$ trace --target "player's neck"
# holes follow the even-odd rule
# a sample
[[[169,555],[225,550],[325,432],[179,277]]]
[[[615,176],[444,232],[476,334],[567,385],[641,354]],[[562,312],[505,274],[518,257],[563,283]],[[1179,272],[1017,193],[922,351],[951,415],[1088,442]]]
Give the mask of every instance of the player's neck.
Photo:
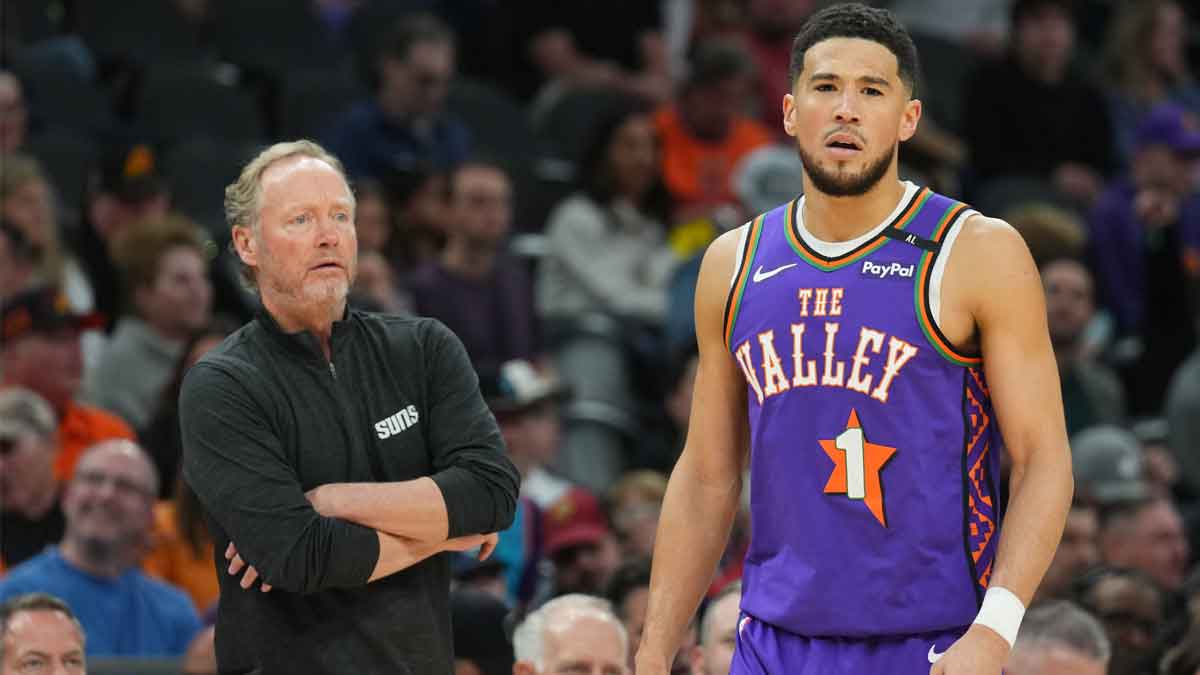
[[[848,197],[834,197],[818,191],[806,178],[802,218],[806,230],[818,239],[830,242],[848,241],[862,235],[875,227],[894,211],[905,191],[905,185],[893,177],[882,179],[867,192],[861,195]]]

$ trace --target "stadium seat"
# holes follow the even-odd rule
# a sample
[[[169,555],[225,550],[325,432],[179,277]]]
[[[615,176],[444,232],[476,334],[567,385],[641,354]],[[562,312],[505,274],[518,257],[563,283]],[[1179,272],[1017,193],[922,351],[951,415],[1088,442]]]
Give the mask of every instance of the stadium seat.
[[[322,139],[342,114],[360,98],[366,95],[365,90],[356,79],[343,70],[321,69],[288,72],[283,79],[277,107],[278,135],[287,139],[305,138]]]
[[[176,7],[175,3],[162,0],[121,0],[121,2],[77,2],[78,22],[84,39],[101,62],[131,65],[137,67],[204,60],[208,54],[201,48],[201,36],[197,26],[191,23]]]
[[[264,127],[258,98],[253,92],[238,87],[236,75],[226,70],[201,66],[189,67],[166,66],[150,69],[137,100],[135,128],[140,134],[161,142],[202,137],[241,141],[257,141],[263,137]]]
[[[224,188],[236,179],[242,167],[258,149],[252,144],[199,139],[181,143],[174,146],[165,153],[164,170],[171,188],[172,202],[176,209],[201,224],[219,242],[227,239],[223,208]]]
[[[95,143],[87,136],[71,130],[58,129],[45,131],[30,138],[26,149],[29,154],[37,158],[54,185],[60,201],[66,212],[60,214],[60,221],[68,225],[78,222],[78,217],[87,185],[89,172],[97,159],[99,151]]]
[[[302,0],[219,0],[213,3],[213,32],[219,54],[224,60],[250,70],[255,74],[278,80],[288,69],[303,68],[335,67],[342,61],[340,50],[312,10],[313,3]]]
[[[531,161],[536,154],[537,142],[523,109],[517,101],[501,90],[489,84],[467,80],[459,80],[451,85],[446,104],[447,113],[461,120],[471,131],[473,147],[477,152],[512,162]]]
[[[112,131],[117,125],[111,101],[103,90],[93,82],[85,79],[76,65],[55,57],[52,52],[27,51],[20,54],[13,65],[14,72],[25,86],[32,122],[35,127],[64,127],[88,134],[105,134]]]
[[[534,129],[545,150],[554,157],[574,162],[579,161],[589,142],[596,126],[614,108],[627,99],[623,96],[610,90],[595,88],[572,88],[563,92],[538,115],[533,120]]]
[[[966,79],[975,68],[976,60],[973,55],[965,49],[945,39],[913,33],[912,37],[920,55],[921,72],[919,77],[918,96],[922,101],[927,114],[945,129],[954,132],[962,132],[963,118],[962,104]]]

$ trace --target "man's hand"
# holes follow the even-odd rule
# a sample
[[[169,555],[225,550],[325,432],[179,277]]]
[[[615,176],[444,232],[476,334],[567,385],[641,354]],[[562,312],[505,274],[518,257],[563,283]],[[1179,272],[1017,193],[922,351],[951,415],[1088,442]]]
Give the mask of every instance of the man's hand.
[[[448,539],[442,544],[442,550],[449,552],[462,552],[479,547],[478,560],[483,561],[489,558],[494,551],[498,541],[498,533],[491,533],[487,534],[471,535]]]
[[[229,574],[236,575],[245,567],[245,572],[238,584],[243,588],[248,590],[259,577],[256,569],[252,566],[247,566],[237,551],[233,542],[231,541],[228,546],[225,553],[225,558],[231,561],[228,571]],[[260,591],[265,593],[271,590],[271,585],[263,581],[260,587]]]
[[[931,667],[929,675],[1000,675],[1010,652],[1010,647],[1007,641],[992,629],[978,625],[972,625],[965,634],[948,649]]]
[[[327,485],[322,485],[313,488],[305,493],[305,496],[312,506],[321,516],[328,517],[340,517],[333,510],[333,506],[328,498],[330,490],[323,490]]]

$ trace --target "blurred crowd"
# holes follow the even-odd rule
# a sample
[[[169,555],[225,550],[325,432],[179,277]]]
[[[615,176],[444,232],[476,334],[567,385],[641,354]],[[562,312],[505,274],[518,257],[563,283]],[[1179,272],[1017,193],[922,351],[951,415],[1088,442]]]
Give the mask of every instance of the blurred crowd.
[[[215,672],[211,628],[218,587],[203,512],[181,479],[177,395],[186,369],[256,312],[256,297],[242,285],[222,211],[223,189],[257,148],[279,139],[314,138],[343,160],[356,194],[360,272],[350,301],[363,309],[437,317],[463,339],[522,481],[520,512],[491,560],[455,559],[454,624],[460,674],[549,673],[557,661],[587,659],[607,674],[627,667],[644,622],[651,550],[668,475],[684,442],[696,365],[691,304],[701,251],[717,235],[798,194],[802,166],[780,122],[793,36],[820,0],[510,0],[0,0],[0,602],[0,671],[20,654],[8,647],[22,613],[48,612],[87,656],[177,660],[188,673]],[[1011,672],[1043,672],[1061,649],[1117,675],[1200,673],[1200,408],[1200,82],[1200,15],[1183,0],[890,0],[921,52],[919,134],[901,148],[901,174],[1006,220],[1024,235],[1041,270],[1071,439],[1077,492],[1065,536],[1018,643]],[[749,536],[746,494],[726,553],[673,673],[726,673],[733,647],[741,562]]]

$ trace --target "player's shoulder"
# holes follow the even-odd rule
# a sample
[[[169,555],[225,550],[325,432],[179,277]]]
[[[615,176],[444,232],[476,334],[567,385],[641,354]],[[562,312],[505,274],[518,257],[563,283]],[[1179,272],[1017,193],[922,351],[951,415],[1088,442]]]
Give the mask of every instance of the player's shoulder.
[[[1003,219],[987,216],[976,212],[968,215],[962,222],[954,248],[956,256],[970,258],[986,258],[995,261],[1010,257],[1023,259],[1029,257],[1028,248],[1022,235],[1010,224]]]

